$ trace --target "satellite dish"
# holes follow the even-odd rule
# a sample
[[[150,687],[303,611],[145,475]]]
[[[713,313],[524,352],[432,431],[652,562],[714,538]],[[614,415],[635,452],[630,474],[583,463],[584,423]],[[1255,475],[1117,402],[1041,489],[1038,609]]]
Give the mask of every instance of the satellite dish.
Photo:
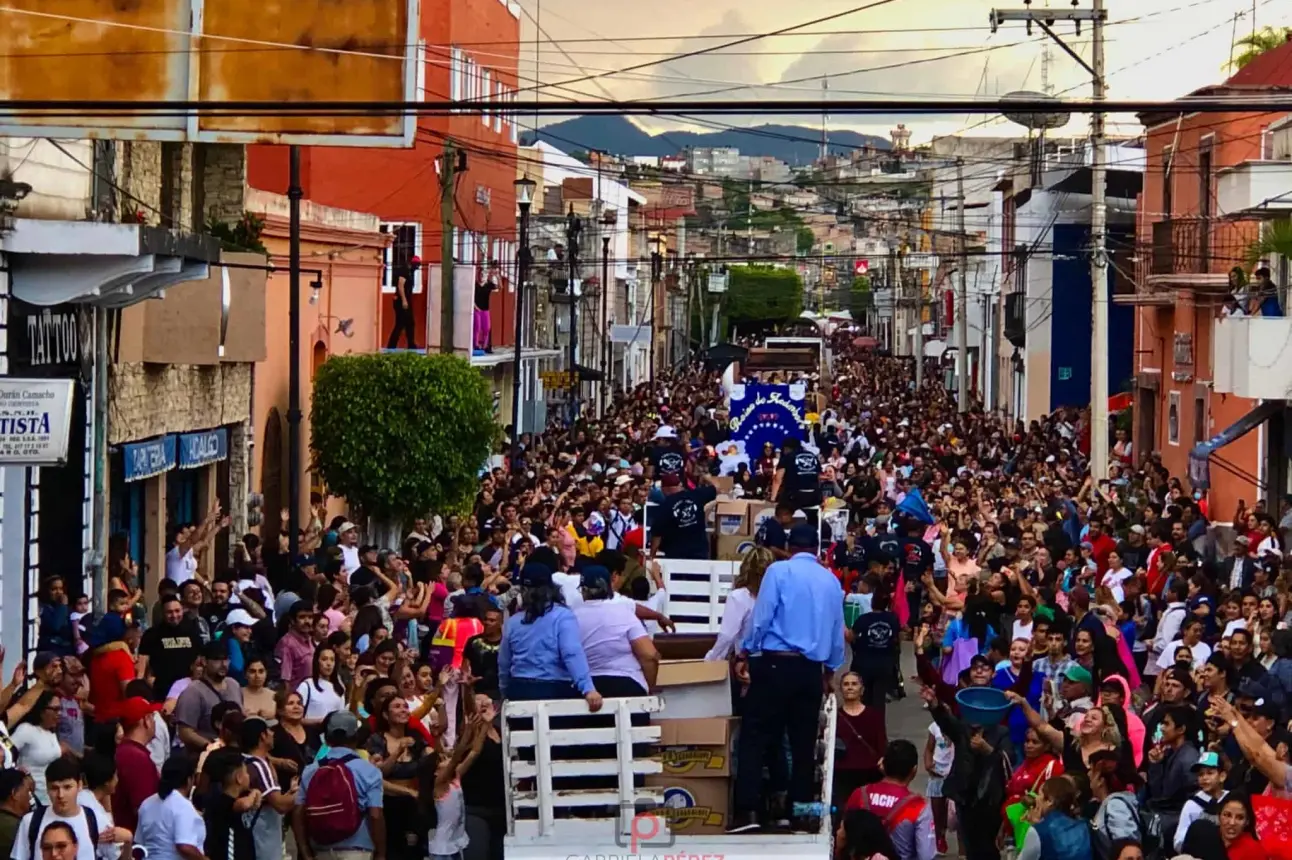
[[[1050,130],[1064,127],[1070,121],[1070,111],[1057,110],[1037,112],[1029,111],[1016,111],[1006,110],[1002,112],[1005,117],[1015,123],[1034,130]],[[1001,100],[1032,103],[1045,102],[1054,102],[1057,106],[1058,100],[1048,94],[1031,91],[1014,91],[1003,96]]]

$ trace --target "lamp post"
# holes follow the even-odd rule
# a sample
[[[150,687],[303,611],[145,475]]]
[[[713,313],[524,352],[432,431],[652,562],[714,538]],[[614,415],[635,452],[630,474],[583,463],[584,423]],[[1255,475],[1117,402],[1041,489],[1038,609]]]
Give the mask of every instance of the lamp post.
[[[601,361],[602,380],[599,384],[600,396],[600,414],[604,416],[609,404],[610,348],[608,312],[612,298],[609,275],[609,249],[613,231],[617,224],[617,211],[613,209],[605,209],[600,220],[602,228],[602,277],[601,328],[602,332]]]
[[[660,317],[658,302],[659,281],[662,276],[662,257],[661,248],[664,242],[661,234],[657,232],[651,237],[650,242],[653,249],[651,253],[651,295],[649,305],[651,309],[651,344],[649,360],[650,378],[653,383],[655,378],[656,355],[658,348],[658,336],[660,327],[656,324]]]
[[[527,281],[530,259],[528,232],[530,209],[536,184],[527,174],[522,178],[515,180],[514,184],[519,212],[519,240],[518,245],[514,343],[513,384],[513,445],[522,435],[521,423],[522,415],[521,385],[522,373],[522,322],[524,310],[524,293]]]
[[[568,249],[570,310],[569,315],[570,328],[569,345],[569,371],[572,375],[570,394],[570,434],[572,441],[575,436],[575,426],[579,413],[580,383],[576,361],[578,337],[577,329],[578,319],[577,309],[578,293],[575,282],[577,277],[577,262],[582,225],[571,204],[568,211],[566,228]]]

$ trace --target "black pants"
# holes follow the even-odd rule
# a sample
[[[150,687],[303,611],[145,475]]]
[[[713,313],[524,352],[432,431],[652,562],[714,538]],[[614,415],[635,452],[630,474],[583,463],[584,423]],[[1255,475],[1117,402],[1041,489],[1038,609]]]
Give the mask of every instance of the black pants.
[[[764,762],[772,744],[780,746],[781,737],[788,736],[791,758],[791,768],[788,797],[790,803],[811,803],[814,799],[815,750],[823,693],[823,665],[796,655],[761,655],[749,659],[750,686],[744,706],[740,740],[734,805],[737,813],[757,812],[762,794],[762,778]]]
[[[414,317],[411,307],[396,300],[394,304],[395,319],[393,328],[387,343],[387,349],[397,349],[401,333],[405,336],[407,348],[417,349],[414,331]]]
[[[961,810],[958,804],[957,809],[962,839],[961,846],[967,860],[1000,860],[1001,855],[995,839],[1000,829],[1000,819],[998,810],[968,806]]]

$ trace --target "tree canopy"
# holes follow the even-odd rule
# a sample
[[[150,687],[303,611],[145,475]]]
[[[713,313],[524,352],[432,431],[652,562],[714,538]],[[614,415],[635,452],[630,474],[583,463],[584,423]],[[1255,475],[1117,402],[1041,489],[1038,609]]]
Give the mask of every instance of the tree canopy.
[[[331,492],[343,496],[366,514],[382,519],[402,521],[433,511],[465,510],[478,490],[478,474],[499,437],[490,391],[483,377],[467,361],[454,356],[413,353],[382,353],[331,357],[315,374],[311,415],[311,445],[315,466]]]
[[[1242,37],[1235,41],[1233,46],[1236,52],[1228,65],[1231,71],[1235,72],[1249,64],[1261,55],[1282,45],[1292,37],[1292,28],[1287,28],[1266,26],[1258,30]]]
[[[743,328],[760,327],[782,323],[798,318],[803,308],[803,284],[795,270],[765,266],[734,266],[728,268],[729,276],[728,291],[725,298],[725,313],[731,323]]]

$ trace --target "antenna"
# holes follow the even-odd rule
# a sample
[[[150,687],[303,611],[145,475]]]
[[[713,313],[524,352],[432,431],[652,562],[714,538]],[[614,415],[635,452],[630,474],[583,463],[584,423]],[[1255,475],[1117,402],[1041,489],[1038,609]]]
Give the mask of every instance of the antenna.
[[[1048,40],[1043,43],[1041,75],[1042,92],[1047,95],[1054,95],[1054,87],[1050,80],[1050,70],[1053,57],[1051,47],[1051,42]]]

